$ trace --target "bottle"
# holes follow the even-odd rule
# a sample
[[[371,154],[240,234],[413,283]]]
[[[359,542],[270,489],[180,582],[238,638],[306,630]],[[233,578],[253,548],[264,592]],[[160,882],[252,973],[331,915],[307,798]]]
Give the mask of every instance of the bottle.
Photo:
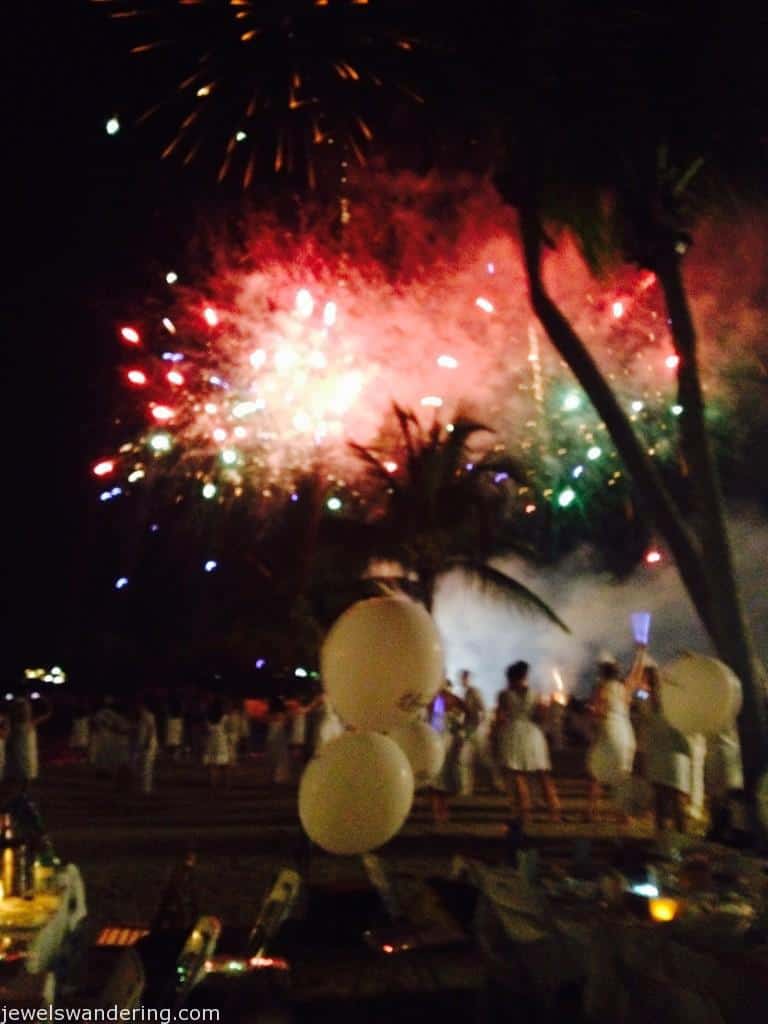
[[[16,833],[11,815],[6,813],[2,815],[0,822],[0,851],[2,851],[2,884],[5,897],[27,898],[31,892],[29,872],[28,851],[25,843]]]

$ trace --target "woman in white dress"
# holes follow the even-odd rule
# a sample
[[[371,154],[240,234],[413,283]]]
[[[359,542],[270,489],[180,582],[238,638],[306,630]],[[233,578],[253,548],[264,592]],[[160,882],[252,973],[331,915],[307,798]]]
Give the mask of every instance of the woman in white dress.
[[[637,676],[636,666],[641,667],[643,653],[642,650],[625,683],[621,678],[619,667],[615,661],[605,660],[598,663],[598,681],[592,695],[591,710],[596,722],[596,735],[588,753],[587,761],[590,778],[588,820],[596,822],[602,785],[610,780],[611,784],[619,783],[622,777],[631,773],[635,756],[636,742],[629,714],[631,695]]]
[[[434,825],[442,825],[449,821],[449,797],[458,794],[461,788],[460,763],[465,741],[464,724],[466,712],[466,704],[452,692],[451,685],[447,680],[430,705],[428,716],[431,725],[440,736],[445,748],[445,754],[441,768],[436,777],[430,780],[428,788]]]
[[[528,686],[529,664],[520,660],[506,669],[507,688],[499,693],[497,700],[499,739],[498,746],[500,759],[507,782],[507,791],[511,801],[516,797],[518,811],[524,823],[529,819],[531,810],[529,779],[533,777],[539,779],[553,821],[559,821],[561,814],[559,798],[551,773],[551,763],[546,737],[542,729],[532,718],[538,702]]]
[[[212,787],[217,787],[222,783],[229,785],[229,769],[231,762],[231,749],[227,729],[227,718],[221,701],[216,701],[209,706],[205,724],[205,740],[203,758],[203,763],[209,768],[209,779]]]
[[[663,831],[671,818],[677,832],[684,833],[686,826],[686,808],[691,786],[691,750],[687,739],[665,719],[662,708],[659,673],[655,666],[647,666],[643,672],[643,680],[648,693],[649,712],[645,719],[645,765],[647,778],[653,787],[655,824],[658,831]]]
[[[45,704],[40,711],[33,709],[31,702],[23,697],[14,700],[11,710],[11,731],[8,743],[8,764],[10,777],[24,787],[39,776],[39,768],[37,727],[51,717],[51,711]]]

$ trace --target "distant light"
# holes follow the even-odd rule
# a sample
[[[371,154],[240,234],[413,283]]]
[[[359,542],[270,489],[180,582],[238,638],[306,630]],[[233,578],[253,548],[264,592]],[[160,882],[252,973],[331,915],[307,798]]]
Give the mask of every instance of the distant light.
[[[259,670],[264,668],[266,665],[266,659],[262,658],[258,658],[255,663],[255,668]]]
[[[440,408],[443,404],[443,400],[440,396],[430,395],[431,396],[426,396],[421,399],[420,404],[424,407]]]
[[[206,403],[204,406],[204,411],[209,415],[215,415],[218,411],[218,407],[213,403]]]
[[[133,483],[145,477],[145,471],[142,469],[136,469],[129,474],[127,478],[129,483]]]
[[[215,327],[219,324],[219,317],[217,312],[213,307],[207,306],[203,312],[203,317],[208,326]]]
[[[115,468],[115,464],[114,460],[109,459],[103,460],[95,464],[92,471],[95,476],[102,477],[111,474]]]
[[[115,497],[120,496],[123,492],[121,487],[115,487],[109,492],[111,497]]]
[[[211,92],[212,87],[209,83],[198,88],[195,95],[199,98],[203,98],[209,96]]]
[[[175,370],[171,370],[166,374],[166,378],[168,382],[176,386],[180,386],[184,384],[185,377],[179,372]]]
[[[619,300],[612,302],[611,310],[613,315],[615,319],[620,319],[624,315],[625,311],[625,306],[623,302]]]
[[[487,271],[490,275],[495,273],[495,264],[492,262],[488,262],[487,265]]]
[[[567,508],[572,504],[576,497],[576,493],[572,488],[568,487],[560,492],[557,499],[558,505],[563,508]]]
[[[183,361],[185,356],[181,353],[167,351],[162,353],[162,360],[172,362],[174,363]],[[174,326],[174,330],[172,333],[176,332]]]
[[[456,369],[459,365],[458,361],[455,357],[448,355],[440,355],[437,359],[437,365],[443,368],[452,369]]]
[[[259,369],[265,364],[267,356],[265,350],[261,349],[258,349],[251,353],[249,358],[249,362],[254,369]]]
[[[299,498],[298,494],[294,491],[290,496],[290,501],[294,503],[298,502]]]
[[[155,523],[151,523],[149,528],[150,532],[155,533],[159,532],[159,524]]]
[[[398,463],[393,461],[389,460],[384,462],[383,461],[383,466],[388,473],[393,473],[397,471],[398,467]]]
[[[683,406],[679,404],[675,404],[671,406],[671,413],[675,416],[680,416],[683,411]]]
[[[307,670],[301,667],[297,667],[294,672],[295,677],[300,678],[307,678],[308,674]]]
[[[8,701],[12,701],[14,698],[14,694],[9,692],[5,694],[5,700]]]
[[[209,482],[203,485],[202,494],[205,499],[210,499],[214,498],[217,492],[217,487],[213,483]]]
[[[455,428],[453,423],[448,423],[445,428],[447,433],[451,433],[453,432]]]
[[[324,325],[329,327],[335,325],[337,314],[337,307],[335,302],[330,301],[325,304],[323,315],[323,321]]]
[[[112,495],[110,491],[102,491],[99,496],[100,501],[104,502],[108,501],[112,499]]]
[[[225,381],[216,375],[211,375],[208,379],[211,384],[217,387],[228,388],[228,386]]]
[[[651,565],[658,564],[662,559],[662,553],[657,549],[650,549],[645,555],[644,559],[647,565]]]
[[[475,301],[476,306],[489,314],[495,311],[493,304],[487,299],[483,297],[478,297]]]
[[[136,369],[132,369],[127,372],[126,376],[129,382],[135,385],[140,386],[147,384],[147,376],[143,371]]]
[[[314,300],[310,292],[307,289],[303,288],[296,293],[295,304],[296,311],[301,317],[308,318],[311,316],[314,309]]]
[[[531,503],[526,505],[524,510],[526,514],[531,514],[536,511],[536,505]]]
[[[121,328],[120,332],[122,339],[131,344],[138,344],[140,341],[140,336],[137,330],[129,325]]]
[[[499,484],[509,479],[509,474],[505,472],[500,472],[494,475],[494,483]]]
[[[576,392],[569,392],[565,397],[562,404],[562,409],[569,412],[577,410],[581,406],[582,400],[580,395]]]
[[[151,410],[152,417],[161,422],[166,422],[172,419],[175,415],[174,410],[165,405],[156,405]]]
[[[331,511],[339,511],[342,507],[342,500],[334,496],[329,498],[327,502],[327,508]]]
[[[252,401],[243,401],[235,404],[232,408],[232,415],[236,418],[242,418],[252,414],[260,409],[259,403]]]
[[[244,427],[239,425],[234,428],[233,433],[236,439],[242,440],[248,436],[248,430]]]
[[[112,116],[106,121],[105,128],[106,132],[109,136],[113,136],[119,133],[121,126],[119,120],[116,116]]]
[[[126,587],[129,581],[127,577],[122,576],[117,578],[114,585],[116,590],[120,590]]]
[[[672,370],[676,369],[679,365],[680,361],[679,355],[675,353],[670,355],[665,359],[665,363],[666,367]]]
[[[40,691],[33,691],[30,695],[30,699],[35,700],[40,699]],[[44,681],[52,681],[48,676],[44,677]]]
[[[243,142],[247,138],[247,134],[244,130],[240,130],[236,132],[235,138],[237,142]]]
[[[174,271],[168,271],[165,276],[166,283],[170,285],[177,283],[178,279],[178,274]]]
[[[212,431],[212,436],[215,441],[219,443],[224,442],[227,438],[227,432],[224,428],[218,427]]]
[[[630,886],[630,890],[633,894],[649,899],[658,897],[659,893],[658,887],[651,883],[641,883]]]
[[[238,459],[238,452],[231,448],[228,448],[221,451],[221,460],[227,465],[232,465],[236,463]]]
[[[602,454],[602,449],[598,446],[592,446],[586,451],[586,456],[588,460],[593,461],[597,460]]]
[[[154,451],[161,452],[165,452],[170,451],[172,444],[171,436],[166,433],[159,433],[152,435],[149,441],[150,446]]]
[[[218,567],[218,563],[214,560],[207,560],[204,564],[204,571],[208,573],[212,572]]]
[[[584,467],[581,465],[579,465],[574,468],[572,472],[572,476],[577,479],[582,475],[584,471]]]
[[[631,404],[631,409],[633,412],[638,413],[644,409],[644,402],[638,400],[634,400]]]

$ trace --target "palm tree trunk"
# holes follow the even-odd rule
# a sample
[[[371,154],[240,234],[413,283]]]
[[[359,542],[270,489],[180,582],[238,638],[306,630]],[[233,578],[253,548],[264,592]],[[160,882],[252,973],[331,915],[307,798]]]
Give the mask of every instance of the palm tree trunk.
[[[714,606],[715,648],[722,659],[731,666],[742,681],[744,700],[743,712],[740,718],[740,733],[747,790],[751,792],[765,765],[768,754],[768,718],[766,714],[766,696],[761,672],[753,651],[751,634],[734,572],[732,552],[715,458],[705,420],[705,406],[698,363],[697,336],[690,310],[677,254],[670,251],[659,258],[654,269],[663,291],[674,338],[680,358],[679,375],[679,399],[682,406],[680,441],[682,452],[688,467],[698,533],[700,538]]]
[[[602,373],[582,340],[547,292],[541,276],[541,230],[538,216],[534,207],[523,203],[519,209],[524,258],[532,307],[552,343],[570,368],[600,415],[659,528],[675,558],[687,589],[697,611],[709,632],[714,629],[714,617],[707,578],[702,569],[702,558],[698,543],[664,484],[655,466],[646,453],[611,386]]]
[[[535,204],[525,201],[519,208],[523,251],[532,307],[551,341],[577,378],[600,415],[674,557],[686,589],[717,652],[741,679],[744,691],[744,706],[740,726],[746,786],[751,794],[768,756],[765,696],[736,582],[719,486],[704,420],[704,404],[696,360],[696,336],[677,263],[657,267],[681,359],[681,384],[688,418],[681,443],[693,474],[692,487],[697,500],[697,532],[690,527],[643,448],[615,394],[583,342],[546,291],[541,272],[541,227]]]

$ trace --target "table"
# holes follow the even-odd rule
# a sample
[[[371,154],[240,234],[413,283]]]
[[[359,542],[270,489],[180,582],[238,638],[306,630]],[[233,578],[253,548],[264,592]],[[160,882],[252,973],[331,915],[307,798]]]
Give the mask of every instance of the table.
[[[514,991],[533,991],[542,1003],[552,1002],[569,986],[583,985],[583,1009],[588,1019],[623,1024],[737,1024],[768,1019],[768,948],[750,949],[717,927],[716,918],[685,919],[662,925],[648,923],[602,907],[597,902],[557,900],[513,869],[490,867],[466,860],[461,869],[481,893],[476,922],[477,938],[500,981]]]
[[[48,1005],[54,1001],[57,971],[69,940],[87,914],[84,886],[79,869],[73,864],[68,864],[55,874],[49,891],[36,894],[30,901],[10,898],[0,901],[0,1004],[5,1006],[26,1005]]]

